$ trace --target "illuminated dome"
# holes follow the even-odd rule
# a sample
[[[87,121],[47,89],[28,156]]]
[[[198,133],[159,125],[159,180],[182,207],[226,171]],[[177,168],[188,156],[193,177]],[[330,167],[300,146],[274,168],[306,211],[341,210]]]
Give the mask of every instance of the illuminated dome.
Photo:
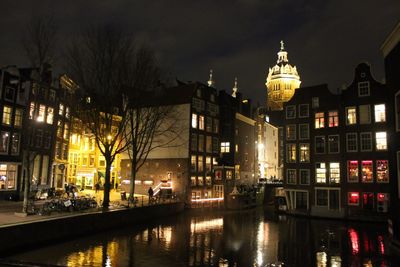
[[[281,41],[281,50],[277,53],[278,57],[277,63],[273,68],[269,68],[269,72],[266,80],[267,94],[268,95],[267,104],[268,108],[272,110],[282,110],[283,106],[283,103],[289,101],[294,94],[295,90],[301,85],[300,77],[298,74],[296,66],[290,65],[287,56],[288,54],[285,50],[283,41]]]

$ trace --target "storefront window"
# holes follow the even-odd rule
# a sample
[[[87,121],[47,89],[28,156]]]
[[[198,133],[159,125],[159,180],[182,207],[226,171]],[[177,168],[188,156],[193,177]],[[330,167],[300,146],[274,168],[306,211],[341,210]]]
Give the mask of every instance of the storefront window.
[[[16,181],[16,179],[17,165],[13,164],[0,164],[0,190],[10,190],[15,189]]]
[[[358,182],[358,161],[356,161],[352,160],[354,161],[349,161],[347,162],[348,166],[348,182]]]
[[[366,182],[367,183],[373,182],[373,171],[372,160],[366,160],[362,161],[362,182]]]
[[[376,163],[376,168],[377,182],[389,182],[389,178],[388,161],[386,160],[377,160]]]
[[[359,193],[357,192],[349,192],[348,195],[348,205],[358,206],[359,204]]]

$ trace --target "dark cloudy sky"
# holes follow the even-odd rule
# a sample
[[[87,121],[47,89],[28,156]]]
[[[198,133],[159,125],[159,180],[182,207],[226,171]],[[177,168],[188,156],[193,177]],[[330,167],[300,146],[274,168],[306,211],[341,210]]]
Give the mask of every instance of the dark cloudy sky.
[[[146,42],[155,50],[160,63],[173,77],[177,76],[180,80],[207,81],[209,68],[213,68],[217,89],[231,90],[235,76],[238,77],[240,91],[247,97],[253,98],[255,102],[263,103],[265,98],[265,81],[268,67],[275,65],[280,39],[285,41],[290,63],[296,65],[301,76],[302,86],[326,83],[333,89],[351,83],[354,66],[360,62],[366,61],[370,63],[376,79],[380,81],[384,78],[383,63],[380,47],[386,37],[400,20],[400,0],[234,0],[145,0],[139,1],[131,0],[39,1],[0,0],[0,7],[0,66],[15,64],[21,66],[27,66],[19,42],[24,25],[32,15],[53,15],[59,25],[61,34],[59,40],[60,50],[71,37],[89,24],[110,23],[122,25],[142,42]],[[62,65],[58,57],[58,69]]]

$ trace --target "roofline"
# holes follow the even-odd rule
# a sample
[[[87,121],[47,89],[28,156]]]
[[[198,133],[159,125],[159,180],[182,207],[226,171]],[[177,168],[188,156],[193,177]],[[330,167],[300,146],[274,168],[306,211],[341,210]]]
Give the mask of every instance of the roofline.
[[[399,22],[388,36],[381,46],[381,50],[385,58],[388,54],[389,54],[394,47],[400,42],[400,22]]]

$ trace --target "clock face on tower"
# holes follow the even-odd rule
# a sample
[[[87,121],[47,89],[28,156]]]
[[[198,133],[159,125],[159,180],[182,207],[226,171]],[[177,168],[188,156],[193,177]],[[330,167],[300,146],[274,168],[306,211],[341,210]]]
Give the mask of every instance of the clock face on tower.
[[[266,80],[267,94],[267,105],[268,109],[273,110],[283,110],[283,103],[289,101],[294,94],[296,89],[299,88],[301,83],[299,74],[298,74],[296,66],[290,65],[288,59],[288,54],[285,50],[283,41],[281,41],[281,50],[277,53],[278,57],[277,64],[269,69],[268,75]]]

